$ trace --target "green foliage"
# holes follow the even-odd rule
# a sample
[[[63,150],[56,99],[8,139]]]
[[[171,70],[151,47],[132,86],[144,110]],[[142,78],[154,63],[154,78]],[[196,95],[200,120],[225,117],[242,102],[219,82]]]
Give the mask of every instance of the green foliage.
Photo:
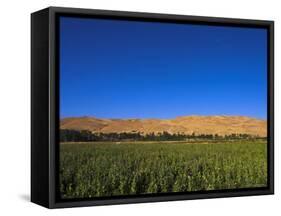
[[[85,130],[77,131],[79,130],[60,129],[60,142],[81,142],[104,141],[182,141],[192,139],[203,139],[207,140],[212,139],[220,140],[245,139],[263,139],[265,138],[253,136],[248,134],[233,134],[222,136],[215,134],[216,135],[210,134],[194,134],[196,133],[189,134],[179,133],[171,134],[165,131],[157,133],[151,132],[153,133],[143,134],[139,132],[132,132],[110,133],[92,133],[91,131]]]
[[[265,141],[259,140],[252,141],[246,140],[238,140],[228,143],[225,141],[217,143],[205,142],[193,144],[185,142],[140,142],[128,143],[100,142],[85,144],[60,144],[60,190],[63,198],[89,198],[93,197],[127,195],[154,193],[194,191],[258,187],[263,187],[267,185],[267,146]]]

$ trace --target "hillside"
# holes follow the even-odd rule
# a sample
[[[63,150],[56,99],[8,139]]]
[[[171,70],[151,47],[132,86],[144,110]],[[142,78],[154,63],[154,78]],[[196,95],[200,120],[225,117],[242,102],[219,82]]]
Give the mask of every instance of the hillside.
[[[257,135],[263,137],[265,137],[267,133],[267,124],[265,120],[258,119],[242,116],[185,116],[172,119],[106,119],[90,117],[77,117],[61,119],[60,126],[61,129],[86,130],[99,133],[100,132],[105,133],[138,132],[145,134],[154,132],[155,133],[166,131],[172,134],[176,133],[193,134],[191,133],[200,134],[211,134],[226,135],[234,133],[237,134],[242,134]]]

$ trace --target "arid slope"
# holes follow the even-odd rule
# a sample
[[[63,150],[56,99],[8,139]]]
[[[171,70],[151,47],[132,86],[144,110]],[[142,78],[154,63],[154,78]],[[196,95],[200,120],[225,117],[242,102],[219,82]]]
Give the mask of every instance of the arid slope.
[[[178,117],[174,119],[105,119],[90,117],[85,117],[65,118],[61,120],[61,129],[88,130],[94,132],[110,133],[113,132],[117,133],[126,132],[140,132],[144,134],[155,132],[156,133],[165,131],[172,134],[176,133],[193,134],[191,133],[200,134],[212,134],[225,135],[234,133],[239,135],[240,133],[265,137],[267,133],[266,121],[258,119],[242,116],[184,116],[182,117]]]

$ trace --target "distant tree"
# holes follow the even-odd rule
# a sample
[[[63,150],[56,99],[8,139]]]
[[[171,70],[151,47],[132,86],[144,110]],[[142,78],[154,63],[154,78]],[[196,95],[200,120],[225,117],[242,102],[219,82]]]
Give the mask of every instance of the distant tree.
[[[79,131],[75,130],[62,129],[60,132],[60,142],[76,142],[81,141],[79,142],[100,141],[120,141],[124,140],[137,141],[179,141],[188,139],[192,138],[193,139],[201,138],[199,139],[223,139],[227,140],[234,139],[255,139],[260,138],[256,136],[252,136],[248,134],[241,134],[243,133],[237,134],[233,133],[228,135],[221,136],[217,134],[199,134],[191,133],[193,134],[176,133],[172,134],[166,131],[155,133],[153,132],[146,134],[134,131],[130,132],[114,133],[116,132],[108,133],[92,133],[91,131],[85,130]]]

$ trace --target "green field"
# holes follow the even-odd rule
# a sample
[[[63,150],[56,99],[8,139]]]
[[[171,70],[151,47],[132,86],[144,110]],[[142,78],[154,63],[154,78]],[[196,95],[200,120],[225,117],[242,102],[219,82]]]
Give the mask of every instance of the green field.
[[[62,198],[87,198],[105,196],[143,194],[169,192],[180,192],[204,190],[231,189],[238,188],[263,187],[267,185],[267,148],[266,141],[260,140],[237,140],[235,141],[221,141],[213,142],[199,141],[194,143],[186,142],[127,142],[115,143],[111,142],[81,143],[67,143],[60,144],[60,190]]]

